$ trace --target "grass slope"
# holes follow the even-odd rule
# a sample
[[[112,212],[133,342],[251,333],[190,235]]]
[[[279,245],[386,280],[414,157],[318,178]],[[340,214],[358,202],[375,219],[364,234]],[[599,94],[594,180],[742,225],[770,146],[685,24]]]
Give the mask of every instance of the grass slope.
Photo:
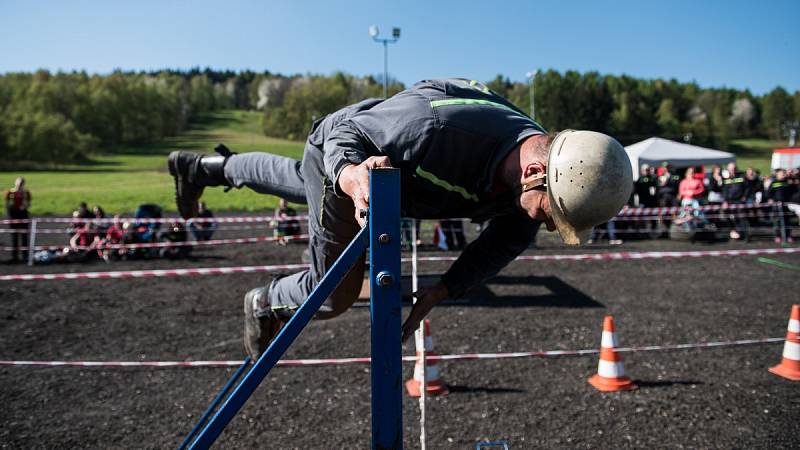
[[[86,201],[90,206],[99,204],[109,213],[131,214],[140,203],[157,203],[168,211],[175,211],[172,180],[166,169],[166,157],[172,149],[210,152],[220,141],[236,152],[265,151],[298,159],[302,156],[303,143],[266,137],[261,132],[260,113],[244,111],[222,111],[201,116],[185,133],[152,145],[118,148],[107,154],[99,155],[87,163],[62,166],[55,170],[0,172],[0,188],[12,187],[15,176],[24,176],[33,195],[32,214],[37,215],[67,215],[76,208],[79,202]],[[224,193],[222,189],[208,189],[203,197],[213,211],[264,211],[275,207],[278,198],[257,194],[246,189]],[[730,151],[736,153],[740,168],[753,167],[760,170],[762,174],[768,174],[772,149],[782,146],[782,142],[759,139],[732,140]]]
[[[173,182],[166,169],[166,157],[171,150],[189,150],[209,153],[217,143],[224,143],[234,151],[243,152],[260,150],[299,159],[302,155],[303,143],[266,137],[261,132],[260,113],[241,111],[224,111],[203,115],[185,133],[152,145],[118,148],[107,154],[99,155],[85,164],[61,166],[56,170],[14,172],[0,172],[0,188],[12,187],[15,176],[24,176],[33,198],[31,212],[35,215],[67,215],[77,208],[78,202],[85,201],[91,206],[100,205],[109,213],[131,214],[140,203],[157,203],[168,211],[175,211]],[[258,194],[245,189],[224,194],[222,189],[208,189],[203,198],[212,210],[260,211],[274,208],[278,198]]]

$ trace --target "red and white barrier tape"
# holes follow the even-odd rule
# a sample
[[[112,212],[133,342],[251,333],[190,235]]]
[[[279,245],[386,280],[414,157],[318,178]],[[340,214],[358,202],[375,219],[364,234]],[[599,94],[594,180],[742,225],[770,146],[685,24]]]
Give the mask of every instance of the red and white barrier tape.
[[[302,269],[308,268],[309,264],[289,264],[283,265],[224,267],[152,270],[66,273],[44,274],[22,274],[0,275],[0,281],[28,281],[51,280],[138,278],[192,276],[233,274],[240,273],[258,273]],[[800,252],[800,247],[785,247],[779,248],[690,251],[680,251],[664,252],[660,251],[640,252],[629,252],[549,255],[524,255],[517,257],[515,261],[592,261],[654,259],[664,258],[721,256],[745,256],[779,254],[791,254]],[[418,261],[455,261],[457,256],[442,256],[440,257],[419,257]],[[410,262],[411,258],[403,258],[402,262]]]
[[[54,280],[90,279],[148,278],[157,277],[201,276],[208,275],[220,275],[244,273],[257,273],[304,269],[308,268],[308,264],[288,264],[284,265],[260,266],[228,267],[151,270],[123,271],[93,272],[42,274],[0,275],[0,281],[31,281]]]
[[[544,255],[522,255],[517,257],[515,261],[582,261],[644,259],[657,259],[664,258],[722,256],[744,256],[770,254],[790,254],[800,252],[800,247],[788,247],[782,248],[739,249],[729,250],[678,251],[621,252],[580,254]],[[442,256],[440,257],[420,257],[417,261],[455,261],[458,256]],[[404,258],[404,262],[409,261],[408,257]]]
[[[0,360],[0,366],[36,366],[57,367],[61,366],[117,368],[128,367],[146,367],[163,368],[186,367],[236,367],[242,364],[241,360],[169,361],[44,361]],[[600,349],[585,349],[581,350],[559,350],[501,353],[482,353],[439,355],[432,355],[425,358],[430,361],[460,361],[523,358],[537,358],[592,355],[600,353]],[[631,352],[664,351],[749,345],[784,342],[785,338],[763,338],[757,339],[664,345],[658,345],[616,348],[616,352]],[[371,362],[370,357],[356,357],[352,358],[308,359],[279,360],[277,366],[320,366],[366,364]],[[416,362],[417,356],[405,356],[401,359],[405,362]]]
[[[278,241],[293,241],[297,240],[308,239],[308,235],[294,235],[279,238],[266,236],[266,237],[241,238],[219,239],[203,241],[156,242],[152,243],[116,244],[101,245],[100,250],[117,249],[161,248],[172,247],[190,247],[213,246],[233,244],[243,244]],[[62,246],[34,246],[34,251],[43,250],[60,250],[66,247]],[[14,251],[14,247],[10,246],[0,247],[0,250]],[[86,246],[78,246],[74,250],[86,250],[90,248]]]
[[[192,222],[199,223],[244,223],[280,221],[286,222],[295,220],[300,221],[304,221],[308,218],[307,214],[277,219],[273,216],[248,216],[214,217],[204,218],[198,217],[187,220],[179,217],[155,218],[141,218],[119,217],[121,222],[129,222],[142,224],[179,222],[184,223]],[[115,219],[107,217],[105,218],[82,218],[78,219],[70,217],[48,217],[45,216],[32,219],[6,219],[0,220],[0,224],[17,224],[30,223],[33,219],[40,223],[72,223],[74,222],[113,223]]]
[[[618,213],[618,217],[632,216],[651,215],[657,216],[661,215],[678,213],[684,210],[694,210],[707,211],[753,209],[778,207],[784,204],[780,202],[774,203],[744,204],[730,204],[723,208],[721,204],[703,205],[696,208],[689,206],[660,207],[648,208],[637,208],[625,207]]]
[[[723,208],[721,204],[703,205],[698,207],[682,206],[646,208],[639,208],[625,207],[618,213],[617,217],[637,216],[648,215],[658,216],[677,213],[686,210],[713,211],[724,210],[759,209],[777,207],[781,206],[785,203],[778,202],[774,203],[744,204],[730,204]],[[300,215],[277,219],[273,216],[239,216],[227,217],[193,218],[188,221],[178,217],[166,218],[120,218],[120,220],[144,224],[149,223],[192,222],[233,223],[244,223],[280,221],[304,221],[308,219],[308,215]],[[7,219],[0,220],[0,224],[14,224],[29,223],[34,220],[40,223],[67,223],[91,221],[97,223],[113,223],[114,218],[105,218],[97,219],[93,218],[79,219],[68,217],[38,217],[34,219]]]

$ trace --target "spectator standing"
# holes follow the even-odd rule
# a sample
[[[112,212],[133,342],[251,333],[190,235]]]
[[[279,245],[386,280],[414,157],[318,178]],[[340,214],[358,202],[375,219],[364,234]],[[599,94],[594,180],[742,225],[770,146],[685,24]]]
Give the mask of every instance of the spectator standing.
[[[678,197],[680,200],[682,206],[690,206],[695,209],[699,208],[699,198],[705,191],[702,180],[695,178],[695,171],[693,167],[687,168],[683,180],[679,183]]]
[[[23,260],[27,259],[29,223],[26,221],[30,218],[29,211],[31,200],[31,195],[29,191],[25,189],[25,179],[19,176],[15,181],[14,187],[6,191],[4,196],[5,200],[5,205],[8,218],[14,220],[24,220],[25,222],[10,224],[10,228],[15,231],[11,232],[12,242],[12,253],[11,262],[15,262],[19,261],[19,255],[21,250]]]
[[[641,172],[640,176],[635,183],[634,191],[638,199],[638,206],[647,208],[656,207],[658,204],[656,196],[657,187],[656,178],[651,167],[645,164],[641,168]]]
[[[274,231],[274,237],[276,237],[279,244],[283,245],[287,244],[285,238],[300,235],[301,231],[300,222],[295,218],[297,214],[295,209],[288,206],[288,203],[286,199],[281,198],[279,204],[278,208],[275,209],[274,216],[272,223],[275,228]]]
[[[678,175],[673,173],[672,167],[669,165],[664,165],[658,179],[658,188],[657,190],[658,206],[663,207],[670,207],[675,206],[675,200],[680,180]]]
[[[205,241],[210,240],[217,226],[216,222],[209,220],[196,221],[193,219],[189,219],[188,224],[189,228],[196,241]],[[207,219],[213,219],[214,216],[211,210],[208,209],[205,202],[200,201],[198,204],[198,218]]]
[[[447,246],[450,250],[463,250],[466,246],[466,241],[463,226],[463,221],[460,219],[444,219],[440,221],[440,226],[444,234]]]
[[[788,213],[788,208],[783,204],[790,201],[792,194],[793,187],[786,178],[786,171],[783,169],[777,169],[774,176],[771,180],[765,194],[765,200],[773,206],[771,213],[774,233],[774,238],[776,243],[787,242],[792,242],[791,230],[785,227],[785,218]]]
[[[747,196],[747,186],[745,182],[744,174],[738,171],[735,162],[730,162],[727,167],[727,173],[723,174],[723,213],[727,215],[731,224],[732,228],[729,234],[731,239],[740,239],[745,226],[745,221],[741,216],[741,212],[733,209],[728,209],[729,205],[736,205],[745,203]]]
[[[746,170],[744,179],[746,193],[745,194],[745,203],[749,205],[760,203],[763,192],[763,183],[759,173],[749,166]]]
[[[713,165],[710,176],[704,180],[707,194],[707,200],[709,204],[719,204],[724,201],[723,194],[722,195],[724,181],[721,168],[719,165]]]

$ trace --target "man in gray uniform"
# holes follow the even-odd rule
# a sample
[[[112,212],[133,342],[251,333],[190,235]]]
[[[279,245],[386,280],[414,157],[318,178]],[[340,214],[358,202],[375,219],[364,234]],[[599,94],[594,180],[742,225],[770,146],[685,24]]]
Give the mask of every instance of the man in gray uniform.
[[[435,286],[418,291],[418,301],[403,326],[403,339],[408,338],[419,321],[442,299],[457,297],[496,274],[528,247],[535,233],[534,221],[543,221],[550,231],[557,229],[567,244],[578,244],[586,240],[591,228],[616,214],[628,198],[632,184],[630,163],[619,142],[599,133],[572,130],[553,137],[519,109],[478,82],[460,79],[425,80],[386,100],[369,99],[345,108],[314,122],[301,161],[264,153],[232,154],[223,147],[218,147],[219,156],[204,156],[186,152],[172,152],[168,168],[175,179],[178,207],[184,218],[195,216],[197,201],[205,186],[247,187],[261,193],[281,196],[295,203],[308,203],[311,265],[308,270],[274,280],[267,286],[254,289],[245,295],[245,350],[256,359],[291,315],[299,307],[364,224],[357,211],[368,208],[369,169],[392,166],[401,169],[401,215],[419,219],[468,218],[490,222],[477,239],[470,244]],[[330,319],[346,311],[358,297],[366,261],[361,258],[318,312],[316,319]]]

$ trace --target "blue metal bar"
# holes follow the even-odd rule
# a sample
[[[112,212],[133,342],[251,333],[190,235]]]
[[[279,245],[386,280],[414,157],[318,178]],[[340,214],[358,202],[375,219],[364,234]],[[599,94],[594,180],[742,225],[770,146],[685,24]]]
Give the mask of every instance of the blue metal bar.
[[[181,444],[178,450],[184,450],[204,424],[210,415],[216,408],[222,399],[224,399],[231,388],[234,384],[241,376],[250,364],[251,358],[248,356],[218,394],[190,432],[185,438]]]
[[[402,396],[401,331],[400,202],[400,171],[396,169],[378,169],[370,171],[370,198],[369,225],[370,229],[371,331],[372,434],[372,449],[402,449]]]
[[[329,270],[305,302],[296,311],[277,336],[230,396],[205,427],[191,447],[193,449],[207,449],[214,443],[217,438],[276,363],[312,318],[323,302],[327,299],[350,269],[363,254],[367,244],[368,227],[364,227],[357,235]]]

